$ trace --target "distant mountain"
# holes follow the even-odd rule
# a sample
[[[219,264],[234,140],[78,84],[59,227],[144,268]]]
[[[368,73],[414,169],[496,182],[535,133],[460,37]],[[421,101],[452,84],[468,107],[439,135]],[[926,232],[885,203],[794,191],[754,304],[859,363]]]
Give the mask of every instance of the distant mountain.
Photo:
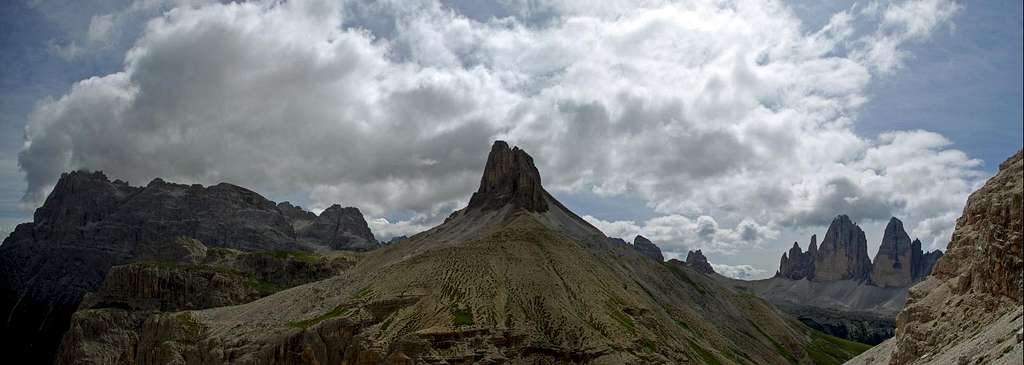
[[[1024,156],[1019,152],[1001,164],[998,173],[970,196],[950,241],[947,253],[940,258],[929,276],[911,288],[905,308],[898,314],[896,336],[854,359],[850,364],[1021,364],[1024,360],[1024,345],[1021,341],[1024,321],[1024,231]]]
[[[280,291],[247,303],[199,310],[176,307],[167,312],[148,312],[142,322],[116,321],[116,331],[103,330],[102,343],[85,344],[96,319],[119,312],[117,308],[93,308],[76,314],[77,325],[62,346],[70,358],[85,362],[127,356],[150,363],[309,363],[332,364],[422,363],[528,363],[669,364],[688,363],[755,364],[841,362],[866,348],[821,334],[784,315],[759,298],[738,291],[678,260],[661,261],[644,239],[632,243],[609,238],[561,204],[545,190],[531,156],[500,141],[490,149],[480,186],[464,209],[454,212],[439,226],[358,256],[356,264],[339,275]]]
[[[793,280],[806,279],[821,282],[852,280],[882,287],[908,287],[928,275],[935,263],[942,254],[940,250],[924,253],[920,241],[916,239],[912,241],[904,229],[902,221],[894,217],[890,219],[885,229],[879,249],[873,261],[867,260],[867,245],[864,232],[845,215],[839,215],[832,222],[820,249],[817,245],[817,235],[812,235],[807,252],[802,251],[798,243],[794,242],[793,247],[781,257],[776,277]]]
[[[890,218],[874,261],[867,260],[867,243],[863,230],[844,215],[839,215],[831,223],[819,248],[816,235],[812,235],[807,252],[802,250],[797,242],[780,258],[780,266],[774,278],[759,281],[743,282],[736,284],[755,293],[814,328],[835,336],[871,344],[877,344],[892,336],[897,313],[903,306],[909,286],[925,277],[942,254],[939,250],[923,253],[920,240],[911,240],[899,219]]]
[[[208,187],[169,183],[157,178],[144,187],[136,187],[119,180],[111,181],[101,172],[76,171],[63,175],[42,206],[35,211],[33,222],[19,225],[3,242],[0,252],[0,345],[16,363],[50,363],[72,314],[85,294],[98,288],[111,266],[146,260],[177,260],[164,251],[168,242],[191,239],[204,246],[249,251],[308,251],[332,248],[368,249],[378,246],[362,217],[355,208],[329,209],[319,216],[290,205],[279,205],[247,189],[224,183]],[[309,229],[295,229],[309,219]]]

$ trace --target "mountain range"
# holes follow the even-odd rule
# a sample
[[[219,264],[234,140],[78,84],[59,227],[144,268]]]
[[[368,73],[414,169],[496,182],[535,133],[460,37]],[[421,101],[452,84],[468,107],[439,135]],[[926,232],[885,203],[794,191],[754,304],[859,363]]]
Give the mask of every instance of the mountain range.
[[[357,209],[334,205],[317,215],[286,202],[276,203],[246,189],[225,183],[208,187],[168,183],[158,179],[140,188],[95,172],[65,173],[30,223],[19,225],[0,248],[0,312],[4,317],[1,345],[13,363],[102,364],[450,364],[454,363],[733,364],[839,364],[855,357],[865,363],[911,364],[975,338],[970,331],[992,332],[1002,348],[985,350],[977,340],[968,361],[1013,358],[1022,352],[1001,333],[1020,328],[1021,165],[1019,152],[968,204],[946,256],[922,253],[896,219],[891,220],[874,264],[868,260],[863,231],[845,216],[837,217],[819,247],[814,236],[808,253],[796,247],[784,256],[776,278],[750,283],[718,276],[701,251],[689,251],[685,261],[667,260],[655,243],[640,235],[631,242],[609,237],[564,206],[544,189],[532,156],[499,140],[488,153],[479,186],[466,205],[429,230],[380,245]],[[900,310],[908,285],[922,278],[897,318],[897,336],[862,354],[869,346],[827,335],[792,311],[780,298],[822,308],[839,308],[836,317],[849,319],[862,306]]]

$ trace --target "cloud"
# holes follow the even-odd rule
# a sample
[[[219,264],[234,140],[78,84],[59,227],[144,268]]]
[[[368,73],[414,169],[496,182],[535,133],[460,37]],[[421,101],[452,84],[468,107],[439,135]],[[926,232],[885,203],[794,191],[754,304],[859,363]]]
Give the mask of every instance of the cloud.
[[[609,236],[622,238],[628,240],[637,235],[644,235],[655,243],[664,251],[685,255],[689,249],[699,249],[711,253],[733,254],[744,249],[755,247],[762,242],[776,238],[779,232],[759,224],[750,219],[744,219],[734,227],[720,227],[717,221],[709,216],[700,216],[694,219],[681,215],[673,215],[659,216],[639,223],[632,221],[605,221],[585,214],[583,218]]]
[[[339,2],[294,0],[238,3],[162,2],[126,54],[122,71],[78,81],[65,95],[41,101],[29,118],[19,162],[27,180],[26,204],[38,204],[63,170],[79,168],[100,169],[115,177],[141,182],[156,177],[201,184],[228,181],[278,195],[305,193],[313,209],[337,202],[362,208],[381,232],[407,232],[434,224],[463,203],[475,187],[490,141],[501,137],[528,150],[536,158],[547,188],[556,192],[589,192],[601,196],[626,196],[644,201],[656,215],[642,222],[609,222],[601,228],[614,235],[642,231],[671,247],[733,253],[775,239],[784,229],[817,223],[839,213],[859,214],[866,219],[898,214],[934,245],[949,239],[936,227],[960,209],[967,194],[980,178],[977,161],[952,148],[943,137],[927,131],[901,131],[865,137],[854,132],[857,112],[869,99],[865,92],[872,79],[897,69],[903,44],[918,42],[950,22],[959,7],[929,0],[880,5],[875,12],[846,11],[835,14],[823,28],[808,31],[786,5],[772,1],[703,2],[609,2],[597,7],[576,1],[503,1],[471,9],[432,1]],[[130,9],[94,19],[97,39],[118,34],[117,22],[147,13]],[[921,20],[906,16],[909,10],[930,14]]]
[[[717,264],[711,263],[712,266],[716,273],[731,278],[743,280],[753,280],[766,277],[769,273],[765,270],[755,268],[749,265],[733,265]]]

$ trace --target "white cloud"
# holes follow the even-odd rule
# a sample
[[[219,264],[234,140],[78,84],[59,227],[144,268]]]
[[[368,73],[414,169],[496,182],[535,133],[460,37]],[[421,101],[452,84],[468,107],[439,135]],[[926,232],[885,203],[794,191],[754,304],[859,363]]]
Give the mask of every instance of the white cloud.
[[[720,227],[717,221],[709,216],[700,216],[694,219],[681,215],[674,214],[656,217],[640,223],[632,221],[605,221],[586,214],[582,217],[609,236],[629,240],[638,235],[642,235],[650,239],[664,251],[680,254],[684,254],[691,249],[699,249],[711,253],[733,254],[743,249],[755,247],[762,242],[773,239],[779,235],[777,231],[757,223],[750,219],[744,219],[734,227],[728,228]]]
[[[733,265],[717,264],[711,263],[712,267],[715,271],[717,273],[724,276],[736,279],[745,280],[753,280],[767,277],[770,273],[765,270],[755,268],[749,265]]]
[[[123,71],[80,81],[61,97],[42,101],[30,117],[20,161],[29,185],[26,200],[37,204],[62,171],[77,168],[103,169],[112,176],[141,182],[158,176],[177,181],[212,183],[227,180],[273,194],[306,193],[314,209],[336,202],[361,207],[380,232],[409,232],[436,223],[464,202],[475,187],[491,139],[505,138],[533,153],[548,189],[560,192],[588,191],[604,196],[627,196],[645,201],[659,215],[643,222],[590,220],[613,236],[639,231],[670,248],[694,247],[710,252],[733,253],[774,239],[784,230],[814,224],[841,212],[867,219],[899,215],[926,241],[938,246],[949,238],[940,226],[958,213],[968,192],[980,181],[978,162],[951,147],[944,137],[925,131],[901,131],[866,137],[855,134],[853,126],[872,78],[897,69],[904,43],[921,41],[950,22],[960,6],[929,0],[880,5],[877,12],[853,11],[837,13],[822,29],[807,31],[784,4],[772,1],[611,2],[595,8],[579,1],[503,2],[508,16],[473,18],[429,0],[365,3],[299,0],[218,4],[173,3],[147,26],[126,56]],[[378,220],[385,216],[412,216],[408,221]],[[929,14],[921,19],[906,16],[909,10]],[[97,36],[114,32],[97,24]]]

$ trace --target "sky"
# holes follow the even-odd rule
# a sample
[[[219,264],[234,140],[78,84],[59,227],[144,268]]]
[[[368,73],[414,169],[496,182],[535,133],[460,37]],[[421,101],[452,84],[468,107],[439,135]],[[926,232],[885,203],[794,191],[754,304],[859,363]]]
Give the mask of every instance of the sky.
[[[93,169],[141,186],[157,176],[175,182],[213,184],[224,181],[245,186],[277,201],[289,200],[317,212],[335,203],[361,208],[379,240],[431,228],[464,204],[475,189],[492,140],[502,139],[527,150],[537,162],[545,187],[569,207],[612,237],[647,236],[672,258],[700,248],[719,271],[734,277],[761,278],[775,273],[780,255],[797,240],[805,249],[811,234],[823,235],[834,215],[848,214],[865,230],[873,256],[888,218],[895,215],[929,249],[944,249],[968,195],[1022,145],[1022,4],[1018,1],[961,2],[946,0],[868,1],[604,1],[534,0],[274,1],[222,2],[198,0],[10,0],[0,6],[0,235],[27,221],[64,170]]]

